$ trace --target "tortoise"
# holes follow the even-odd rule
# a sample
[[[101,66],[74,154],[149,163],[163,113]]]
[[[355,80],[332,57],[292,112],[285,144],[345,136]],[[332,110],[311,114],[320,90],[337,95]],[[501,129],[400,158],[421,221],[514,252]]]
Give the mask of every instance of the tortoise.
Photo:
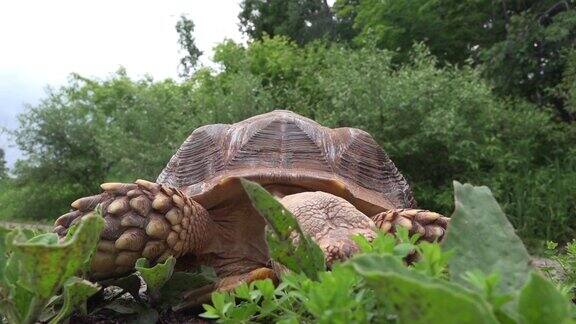
[[[288,110],[276,110],[233,124],[214,124],[195,129],[172,157],[155,182],[137,180],[133,183],[103,183],[103,193],[78,199],[71,204],[74,210],[56,219],[54,231],[61,236],[84,215],[92,213],[99,204],[102,208],[105,224],[97,250],[91,261],[91,272],[94,279],[116,276],[131,272],[137,258],[144,257],[153,262],[161,262],[171,256],[178,258],[177,267],[185,269],[200,265],[214,267],[219,279],[212,289],[230,290],[240,283],[263,278],[277,278],[270,258],[265,236],[266,221],[253,207],[239,180],[243,178],[259,183],[277,198],[297,219],[304,232],[311,236],[325,252],[327,264],[347,258],[358,250],[350,236],[360,234],[372,240],[377,230],[392,232],[397,224],[429,241],[442,240],[449,219],[437,213],[418,209],[408,183],[384,151],[367,132],[354,128],[328,128]]]

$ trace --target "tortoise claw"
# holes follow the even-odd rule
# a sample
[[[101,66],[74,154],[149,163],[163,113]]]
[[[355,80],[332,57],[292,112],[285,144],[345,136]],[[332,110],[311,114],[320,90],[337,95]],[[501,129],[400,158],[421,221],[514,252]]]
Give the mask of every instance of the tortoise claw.
[[[426,210],[418,209],[396,209],[383,212],[376,215],[372,218],[378,228],[386,232],[394,233],[394,225],[403,227],[408,229],[411,235],[418,234],[420,235],[421,239],[432,242],[437,241],[439,242],[443,240],[450,219],[437,213]]]
[[[358,252],[358,247],[351,242],[344,242],[339,245],[329,245],[324,248],[324,252],[326,257],[326,264],[330,269],[335,261],[344,261],[350,258],[354,254]]]

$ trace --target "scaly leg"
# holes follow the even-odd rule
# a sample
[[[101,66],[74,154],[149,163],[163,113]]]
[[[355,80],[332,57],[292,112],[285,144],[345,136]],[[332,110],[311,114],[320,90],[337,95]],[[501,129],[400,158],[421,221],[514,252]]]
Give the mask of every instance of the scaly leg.
[[[351,237],[359,234],[371,239],[375,238],[374,223],[367,216],[355,208],[351,203],[344,199],[325,192],[304,192],[296,194],[290,195],[284,197],[280,200],[283,205],[294,214],[300,226],[305,233],[311,236],[324,251],[326,258],[326,263],[330,267],[335,260],[343,260],[348,258],[358,251],[357,246]]]
[[[396,225],[404,227],[408,229],[410,234],[419,234],[422,239],[432,242],[435,241],[442,241],[443,238],[450,219],[441,215],[441,214],[420,209],[395,209],[377,214],[371,218],[382,231],[393,233],[395,229],[393,225]]]
[[[243,283],[249,284],[254,281],[267,279],[271,279],[275,285],[278,283],[278,278],[274,270],[267,268],[259,268],[252,271],[238,275],[234,275],[222,278],[212,284],[208,285],[192,290],[185,292],[182,297],[184,301],[173,308],[174,311],[178,311],[184,309],[201,305],[201,304],[209,302],[212,292],[216,291],[221,292],[228,292],[232,291]]]
[[[78,222],[82,216],[92,213],[97,206],[101,206],[105,224],[98,247],[91,264],[91,275],[95,278],[103,278],[125,274],[133,269],[136,260],[142,256],[153,262],[162,262],[171,255],[176,257],[186,254],[205,250],[213,231],[213,224],[206,210],[196,202],[190,199],[177,189],[143,180],[138,180],[134,183],[127,184],[119,183],[106,183],[101,185],[104,192],[98,195],[81,198],[72,203],[73,211],[58,218],[55,223],[54,231],[61,236],[65,235],[70,226]]]

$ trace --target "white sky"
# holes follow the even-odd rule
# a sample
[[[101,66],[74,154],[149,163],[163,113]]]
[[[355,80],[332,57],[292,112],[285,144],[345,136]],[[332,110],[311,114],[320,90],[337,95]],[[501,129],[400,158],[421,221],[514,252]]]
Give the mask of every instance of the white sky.
[[[122,66],[126,68],[129,75],[136,78],[149,74],[156,79],[177,78],[177,67],[180,56],[175,25],[181,14],[186,14],[194,21],[196,44],[205,53],[201,61],[208,65],[212,47],[227,38],[237,41],[244,40],[238,29],[239,0],[167,0],[163,1],[127,0],[50,0],[0,0],[0,127],[13,128],[16,124],[16,115],[24,110],[24,103],[35,104],[44,96],[44,86],[57,87],[65,83],[69,74],[75,72],[85,76],[105,78]],[[6,151],[9,167],[20,155],[7,135],[0,134],[0,147]]]

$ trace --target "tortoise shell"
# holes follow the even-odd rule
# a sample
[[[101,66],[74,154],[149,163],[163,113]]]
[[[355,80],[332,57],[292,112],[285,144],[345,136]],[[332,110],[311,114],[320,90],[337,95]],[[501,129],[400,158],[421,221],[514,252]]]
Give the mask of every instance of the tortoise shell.
[[[243,194],[238,179],[242,177],[255,181],[265,186],[281,186],[292,189],[293,193],[304,191],[325,191],[346,199],[369,216],[384,210],[415,207],[415,200],[405,179],[384,151],[367,132],[354,128],[326,128],[312,120],[287,110],[276,110],[233,124],[214,124],[197,128],[181,146],[158,177],[157,182],[167,184],[178,188],[208,209],[233,201]]]

